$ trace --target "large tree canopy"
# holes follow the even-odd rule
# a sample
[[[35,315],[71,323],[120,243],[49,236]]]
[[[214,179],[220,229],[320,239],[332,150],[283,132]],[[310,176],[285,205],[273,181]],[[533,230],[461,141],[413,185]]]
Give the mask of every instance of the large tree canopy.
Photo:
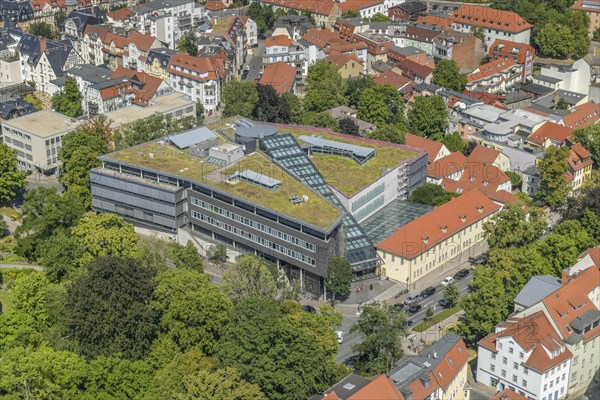
[[[569,192],[569,188],[567,181],[568,164],[567,160],[570,151],[569,147],[562,147],[552,146],[546,150],[545,156],[539,161],[538,166],[540,173],[540,180],[538,189],[536,193],[538,197],[551,207],[555,207],[563,203]]]
[[[437,134],[442,134],[447,129],[449,112],[444,99],[440,96],[420,96],[415,99],[415,103],[408,113],[408,121],[409,127],[412,133],[422,136],[430,137]]]
[[[436,66],[433,71],[433,81],[434,83],[447,89],[456,90],[454,91],[462,92],[467,83],[467,79],[466,75],[460,73],[460,66],[453,60],[441,60]]]
[[[74,118],[81,116],[83,114],[82,101],[82,96],[78,88],[76,80],[73,78],[67,78],[65,82],[63,91],[56,94],[52,97],[52,107],[58,112]]]
[[[223,112],[223,117],[238,115],[246,117],[252,117],[253,110],[258,101],[258,91],[255,82],[244,82],[233,80],[225,84],[222,91],[222,100],[225,105],[225,108]]]
[[[26,184],[25,179],[25,174],[18,170],[16,156],[16,152],[12,150],[4,143],[0,143],[0,203],[9,201],[14,198],[18,190],[24,188]]]
[[[345,104],[346,102],[344,95],[346,87],[345,82],[334,66],[330,64],[325,60],[321,60],[309,67],[308,71],[307,82],[309,85],[308,91],[304,99],[304,107],[307,111],[320,112]]]
[[[405,125],[404,108],[404,103],[400,94],[396,88],[388,84],[384,84],[366,88],[362,90],[358,104],[358,108],[357,117],[373,124],[378,127],[382,127],[386,125],[392,125],[400,127]]]

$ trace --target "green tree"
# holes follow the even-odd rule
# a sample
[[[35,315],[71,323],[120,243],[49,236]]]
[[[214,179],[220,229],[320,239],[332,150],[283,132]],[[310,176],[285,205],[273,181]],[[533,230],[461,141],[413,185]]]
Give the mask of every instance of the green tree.
[[[510,178],[511,182],[511,186],[514,188],[518,188],[521,186],[522,180],[521,176],[518,174],[514,172],[510,171],[506,171],[505,174]]]
[[[460,299],[460,292],[458,288],[455,283],[451,283],[444,287],[443,292],[444,296],[448,302],[452,305],[457,304]]]
[[[325,60],[320,60],[308,68],[307,82],[309,86],[308,91],[304,99],[304,107],[306,111],[321,112],[347,103],[344,95],[346,87],[344,80],[338,72],[336,68]]]
[[[430,307],[428,307],[426,311],[425,317],[428,321],[429,320],[433,317],[434,313],[432,308]]]
[[[564,59],[569,57],[573,53],[574,49],[573,43],[575,39],[572,30],[567,26],[555,23],[546,23],[536,36],[534,41],[540,50],[542,54],[548,57],[559,58]]]
[[[373,124],[379,127],[389,124],[399,126],[405,126],[404,109],[404,103],[400,94],[396,88],[388,84],[363,89],[358,105],[357,117]]]
[[[598,221],[596,217],[600,214],[600,185],[584,188],[580,194],[569,198],[566,206],[562,211],[563,218],[566,220],[573,220],[580,221],[584,226],[590,235],[600,241],[600,238],[597,234],[597,228],[596,228]]]
[[[271,85],[257,85],[258,96],[258,100],[255,105],[253,111],[253,115],[254,119],[267,122],[284,123],[290,122],[291,114],[287,101],[282,101],[282,98]]]
[[[447,129],[449,112],[444,100],[441,96],[420,96],[415,99],[415,103],[408,113],[408,122],[410,130],[413,133],[422,136],[430,137],[435,134],[443,133]],[[444,61],[443,59],[440,63]]]
[[[262,296],[271,298],[275,297],[277,290],[277,280],[274,274],[267,264],[256,256],[247,255],[239,258],[236,264],[232,266],[223,274],[222,285],[224,292],[234,299],[239,300],[245,297],[252,296]]]
[[[532,243],[540,238],[547,226],[543,210],[533,207],[525,211],[518,204],[510,203],[505,206],[503,210],[495,214],[489,222],[484,223],[484,235],[490,248],[494,248],[503,249],[511,247],[520,247]]]
[[[370,18],[370,22],[386,22],[390,20],[391,19],[387,16],[379,12],[375,14]]]
[[[325,287],[330,290],[332,306],[335,303],[336,294],[343,297],[350,294],[352,278],[353,280],[352,268],[349,262],[345,259],[339,257],[335,257],[329,262],[327,278],[325,280]]]
[[[302,119],[303,110],[303,106],[301,101],[299,100],[297,96],[290,92],[284,92],[281,96],[281,100],[285,105],[283,106],[289,109],[289,122],[296,124],[300,124]]]
[[[154,279],[156,271],[141,266],[136,260],[109,256],[97,258],[88,265],[88,273],[80,276],[68,287],[65,308],[66,319],[65,324],[65,332],[77,345],[79,353],[91,359],[100,355],[109,356],[120,353],[127,359],[140,359],[147,355],[151,344],[158,331],[158,315],[150,305],[155,286]]]
[[[480,39],[481,41],[485,43],[485,32],[483,28],[479,26],[472,25],[471,28],[471,32],[475,37]]]
[[[410,198],[410,200],[416,202],[433,206],[438,206],[450,201],[453,197],[457,197],[454,193],[447,192],[439,185],[428,183],[424,183],[426,184],[420,186],[416,189],[415,189]]]
[[[98,257],[109,255],[117,257],[132,257],[138,254],[136,246],[139,238],[135,232],[133,225],[125,222],[121,217],[114,214],[105,213],[107,214],[88,215],[81,219],[77,225],[72,228],[72,233],[78,244],[83,250],[83,254],[80,260],[80,264],[84,265]]]
[[[359,134],[359,127],[354,118],[350,117],[344,117],[339,120],[340,131],[345,134],[356,136],[360,135]]]
[[[347,10],[342,13],[341,18],[360,18],[361,16],[359,11],[357,10]]]
[[[191,56],[197,56],[198,54],[197,38],[194,30],[189,30],[180,37],[177,42],[176,46],[177,50],[181,51]]]
[[[444,136],[442,143],[447,147],[449,151],[454,152],[461,152],[461,153],[465,150],[467,146],[467,142],[463,139],[461,134],[458,132],[453,132],[452,134]]]
[[[550,264],[554,275],[560,275],[566,265],[573,265],[576,261],[579,254],[586,249],[598,243],[588,232],[580,222],[575,220],[566,220],[555,226],[554,232],[543,239],[539,245],[539,251]]]
[[[172,255],[172,260],[176,268],[183,269],[189,269],[194,270],[200,272],[204,272],[203,260],[197,249],[191,241],[188,241],[185,246],[183,246],[176,242],[172,243],[171,253]]]
[[[540,180],[537,195],[540,199],[550,206],[555,207],[563,203],[569,192],[569,187],[567,183],[568,162],[567,161],[570,151],[569,147],[560,147],[552,146],[546,150],[545,156],[538,162],[538,168],[540,172]]]
[[[141,398],[141,394],[145,393],[152,380],[152,372],[151,368],[145,361],[141,360],[132,361],[115,356],[108,357],[100,356],[91,361],[87,369],[85,389],[80,398],[83,400],[110,399],[130,399]]]
[[[55,39],[56,37],[52,25],[44,21],[34,22],[29,25],[29,34],[36,36],[40,36],[47,39]]]
[[[339,125],[338,121],[326,112],[322,112],[318,113],[314,112],[305,112],[302,117],[301,122],[304,125],[319,127],[329,129],[333,131],[339,131]]]
[[[79,117],[83,114],[82,101],[82,96],[79,90],[76,82],[74,78],[67,78],[64,84],[64,90],[56,94],[52,98],[52,108],[58,112],[73,118]]]
[[[168,269],[159,274],[157,278],[157,284],[154,294],[153,306],[161,316],[160,324],[163,333],[172,338],[182,351],[189,349],[195,346],[205,354],[214,354],[218,348],[218,343],[231,310],[231,302],[221,290],[210,283],[208,276],[194,270]]]
[[[223,112],[223,117],[238,115],[246,117],[252,117],[253,110],[258,101],[258,91],[255,82],[244,82],[233,80],[225,84],[222,91],[222,100],[225,105],[225,108]]]
[[[442,87],[460,92],[462,92],[467,83],[466,75],[460,73],[460,66],[453,60],[441,60],[435,67],[433,71],[433,83]]]
[[[221,243],[219,243],[210,247],[208,251],[208,257],[209,261],[217,266],[222,270],[228,258],[227,253],[227,249],[225,245]]]
[[[80,259],[83,255],[83,251],[76,239],[63,229],[57,231],[48,239],[41,244],[40,249],[41,258],[38,260],[45,268],[46,277],[52,282],[56,283],[62,280],[78,268]]]
[[[197,374],[190,376],[184,381],[182,391],[177,398],[181,400],[258,400],[267,399],[258,386],[244,380],[236,369],[227,367],[213,371],[200,370]]]
[[[12,349],[3,354],[0,366],[0,397],[7,400],[30,399],[72,399],[77,398],[86,379],[85,375],[86,367],[85,360],[70,352],[64,351],[56,351],[50,347],[43,346],[38,348],[26,348],[20,347]]]
[[[593,160],[594,161],[593,168],[598,169],[600,168],[600,124],[593,124],[583,128],[577,129],[574,131],[572,136],[573,140],[579,143],[590,152]]]
[[[259,386],[267,398],[275,400],[286,399],[303,399],[315,393],[322,392],[347,374],[345,368],[335,364],[336,350],[328,351],[321,341],[317,341],[309,328],[290,323],[288,315],[282,315],[282,311],[277,301],[267,297],[246,297],[237,303],[228,324],[220,347],[219,358],[222,364],[237,369],[245,379]],[[333,330],[328,328],[329,335],[334,335]]]
[[[405,140],[406,129],[404,125],[383,125],[374,131],[366,135],[368,138],[387,142],[391,143],[404,144]]]
[[[0,203],[10,201],[16,196],[16,192],[25,187],[26,183],[24,173],[18,170],[18,167],[16,157],[16,152],[12,150],[4,143],[0,143]]]
[[[45,307],[46,292],[50,284],[43,274],[35,273],[20,276],[15,282],[12,294],[12,306],[11,311],[19,313],[28,316],[31,320],[32,326],[36,331],[41,332],[47,327],[48,319]]]
[[[4,219],[3,215],[0,212],[0,239],[4,237],[9,234],[9,229],[8,225]],[[0,252],[2,251],[1,249]]]
[[[356,373],[371,376],[389,371],[397,360],[403,357],[402,338],[406,336],[406,325],[407,321],[405,313],[386,304],[371,303],[365,305],[356,323],[352,327],[350,332],[358,332],[363,340],[351,348],[358,353],[355,363]]]
[[[41,110],[44,108],[43,103],[39,98],[35,97],[31,94],[27,94],[26,96],[25,94],[24,100],[33,105],[36,110]]]
[[[28,191],[25,195],[25,201],[21,209],[22,217],[22,224],[14,231],[17,242],[16,253],[31,260],[36,260],[43,255],[37,248],[55,233],[61,230],[66,230],[75,225],[83,215],[85,211],[80,199],[76,196],[68,192],[61,196],[54,187],[41,187]]]
[[[346,86],[345,96],[348,100],[348,104],[351,106],[357,107],[360,99],[361,94],[363,90],[368,88],[372,88],[376,86],[376,84],[373,78],[369,76],[364,76],[364,77],[349,79]]]
[[[65,11],[61,11],[54,14],[54,22],[56,27],[58,31],[64,31],[64,28],[65,22],[67,18],[67,14]]]
[[[600,28],[598,28],[594,30],[592,39],[595,41],[600,41]]]

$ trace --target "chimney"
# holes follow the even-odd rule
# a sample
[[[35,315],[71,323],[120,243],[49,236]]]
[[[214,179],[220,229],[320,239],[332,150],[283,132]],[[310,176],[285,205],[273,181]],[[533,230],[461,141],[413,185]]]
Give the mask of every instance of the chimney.
[[[553,109],[556,110],[560,100],[560,96],[557,89],[557,91],[554,93],[553,102]]]
[[[564,284],[568,283],[569,281],[569,272],[567,268],[566,268],[562,270],[561,283]]]
[[[433,354],[433,358],[436,359],[437,359],[437,352],[434,352]]]

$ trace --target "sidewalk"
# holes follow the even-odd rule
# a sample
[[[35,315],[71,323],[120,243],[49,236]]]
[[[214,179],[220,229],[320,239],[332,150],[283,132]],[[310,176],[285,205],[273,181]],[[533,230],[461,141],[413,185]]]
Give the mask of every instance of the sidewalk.
[[[418,344],[430,344],[438,341],[445,334],[448,327],[455,324],[464,313],[461,309],[459,312],[441,321],[422,332],[409,331],[408,340],[404,341],[403,346],[405,354],[410,355],[414,355],[418,354]]]

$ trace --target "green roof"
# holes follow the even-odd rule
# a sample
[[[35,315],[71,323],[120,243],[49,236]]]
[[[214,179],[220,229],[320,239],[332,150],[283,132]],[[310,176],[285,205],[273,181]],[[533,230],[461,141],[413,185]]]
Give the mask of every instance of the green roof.
[[[364,188],[382,176],[382,170],[391,170],[406,160],[416,157],[420,152],[394,144],[358,138],[329,134],[325,131],[318,131],[307,129],[303,130],[302,127],[279,127],[279,131],[290,133],[297,138],[303,135],[321,135],[325,139],[376,149],[375,156],[364,164],[360,164],[352,159],[343,156],[312,153],[312,161],[329,184],[346,196],[351,197]]]
[[[194,180],[254,203],[323,229],[329,228],[342,215],[341,211],[294,178],[276,165],[262,153],[256,152],[223,169],[200,158],[192,156],[186,152],[167,145],[162,145],[157,142],[150,142],[126,149],[105,156],[116,161],[129,163]],[[251,183],[240,180],[236,183],[228,183],[227,179],[233,174],[245,170],[254,171],[281,181],[281,188],[274,190],[270,190]],[[296,206],[289,200],[290,196],[301,197],[307,195],[309,200]]]

